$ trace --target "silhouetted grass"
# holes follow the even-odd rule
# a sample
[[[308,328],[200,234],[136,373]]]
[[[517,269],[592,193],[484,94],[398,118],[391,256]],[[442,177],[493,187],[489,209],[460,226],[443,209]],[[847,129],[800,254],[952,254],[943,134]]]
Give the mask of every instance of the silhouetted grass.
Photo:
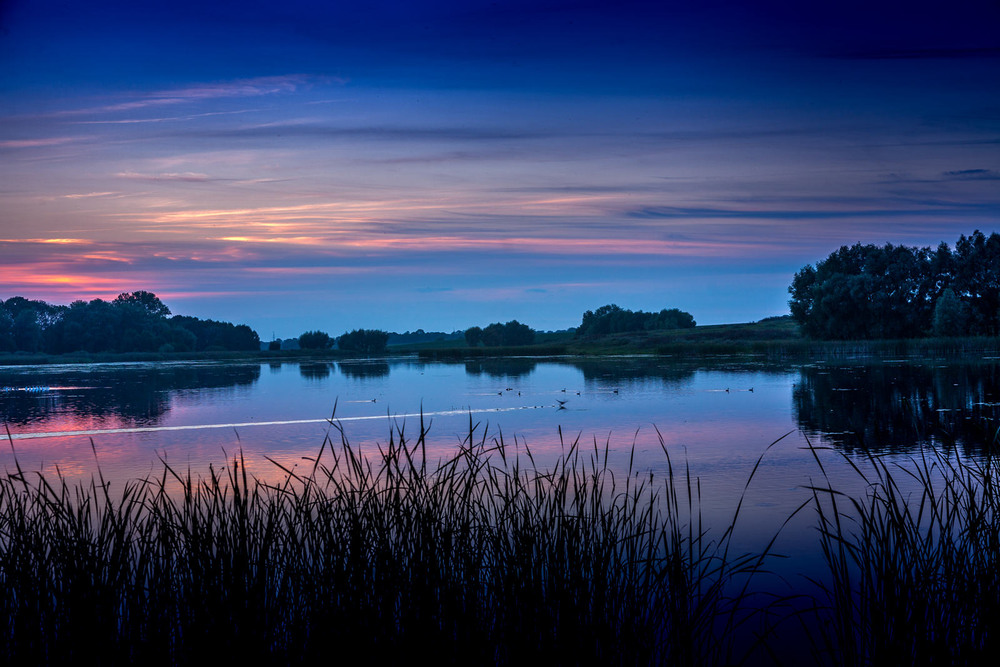
[[[85,486],[15,468],[0,479],[0,612],[4,628],[0,660],[13,663],[179,664],[237,659],[286,664],[323,660],[403,661],[424,653],[443,663],[504,664],[545,661],[557,664],[737,664],[781,657],[792,664],[985,664],[999,648],[992,629],[1000,619],[1000,500],[995,431],[983,458],[962,458],[955,449],[927,450],[912,460],[843,455],[867,490],[853,497],[833,488],[818,447],[812,450],[824,483],[809,485],[817,515],[818,545],[830,573],[813,582],[822,593],[810,603],[754,594],[754,583],[769,567],[774,538],[759,554],[734,554],[730,547],[742,500],[728,525],[711,531],[701,522],[699,481],[667,459],[666,477],[610,466],[608,446],[567,444],[552,465],[542,466],[525,443],[489,438],[470,422],[469,435],[450,459],[429,460],[424,423],[412,439],[397,425],[387,443],[364,449],[352,446],[337,425],[304,471],[283,468],[279,484],[253,479],[239,455],[201,479],[163,463],[160,477],[131,482],[113,493],[100,473]],[[783,653],[784,634],[798,622],[813,644],[811,656]],[[784,579],[794,580],[795,564],[783,567]]]
[[[867,484],[868,492],[864,497],[848,497],[832,488],[820,458],[815,458],[827,484],[812,486],[820,531],[820,545],[831,576],[820,584],[824,594],[809,628],[818,651],[833,665],[991,665],[1000,647],[995,630],[1000,619],[1000,489],[998,485],[997,435],[995,431],[981,459],[963,458],[956,449],[924,449],[919,456],[903,463],[891,463],[884,457],[870,454],[856,463],[844,457]]]
[[[399,425],[386,444],[364,451],[350,445],[338,427],[339,443],[328,438],[306,473],[283,468],[284,481],[273,485],[249,476],[240,455],[202,479],[164,464],[161,476],[128,483],[114,494],[100,474],[86,486],[17,469],[0,478],[0,614],[4,626],[0,660],[38,664],[73,662],[174,664],[241,659],[285,664],[350,657],[402,661],[424,653],[443,663],[484,664],[548,661],[559,664],[730,664],[741,659],[734,638],[757,606],[748,592],[749,578],[763,567],[767,554],[734,555],[729,550],[733,524],[713,536],[701,523],[697,481],[671,467],[665,480],[631,470],[615,473],[608,465],[608,447],[568,445],[553,466],[541,468],[526,444],[479,436],[470,419],[469,435],[452,458],[433,463],[426,457],[426,428],[409,439]]]

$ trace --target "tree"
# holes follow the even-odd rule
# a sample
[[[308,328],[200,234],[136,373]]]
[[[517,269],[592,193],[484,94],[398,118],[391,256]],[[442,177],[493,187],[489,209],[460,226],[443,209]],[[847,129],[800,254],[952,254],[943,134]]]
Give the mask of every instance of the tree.
[[[674,308],[662,310],[658,313],[650,315],[645,324],[645,329],[656,330],[662,330],[692,328],[696,327],[696,322],[690,313]]]
[[[997,335],[998,331],[997,313],[1000,309],[1000,234],[994,233],[987,237],[977,230],[969,237],[962,235],[956,244],[954,255],[955,277],[952,285],[958,297],[967,303],[969,310],[969,324],[971,333],[981,335]]]
[[[534,342],[535,332],[527,325],[520,323],[515,319],[506,323],[503,328],[502,337],[502,344],[506,346],[518,346],[529,345]]]
[[[128,293],[122,293],[117,296],[112,303],[114,306],[133,306],[141,309],[150,315],[156,317],[165,317],[171,314],[170,309],[153,293],[146,291],[137,291]]]
[[[577,328],[576,336],[596,336],[636,331],[664,329],[693,328],[696,324],[692,314],[675,308],[664,309],[657,313],[624,309],[613,303],[601,307],[594,311],[586,311],[583,315],[581,325]]]
[[[474,326],[466,330],[464,334],[465,339],[469,347],[477,347],[482,339],[483,331],[482,327]]]
[[[37,352],[41,349],[42,337],[42,329],[38,321],[37,313],[33,310],[27,309],[22,311],[13,319],[13,336],[16,349],[32,353]]]
[[[503,344],[503,325],[500,323],[492,323],[483,329],[483,332],[481,338],[484,345],[488,347],[498,347]]]
[[[379,330],[372,330],[358,329],[344,334],[337,339],[338,346],[341,350],[358,352],[366,354],[375,354],[385,352],[389,336],[387,332]]]
[[[950,288],[946,288],[937,300],[934,310],[933,323],[933,335],[940,337],[964,335],[967,331],[968,321],[968,312],[965,305]]]
[[[0,351],[12,351],[16,349],[14,340],[13,329],[14,319],[3,306],[3,302],[0,300]]]
[[[931,270],[932,263],[930,250],[888,245],[882,247],[857,244],[842,247],[814,266],[809,265],[797,272],[789,288],[791,313],[807,335],[815,338],[842,339],[899,338],[923,335],[931,326],[934,285]]]
[[[327,333],[318,330],[316,331],[308,331],[299,336],[299,346],[303,349],[329,349],[335,343]]]

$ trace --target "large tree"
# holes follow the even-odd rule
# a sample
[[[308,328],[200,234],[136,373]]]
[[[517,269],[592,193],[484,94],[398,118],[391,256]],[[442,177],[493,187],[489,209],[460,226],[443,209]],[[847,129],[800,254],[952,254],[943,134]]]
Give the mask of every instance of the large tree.
[[[171,314],[170,309],[153,293],[146,291],[136,291],[128,293],[122,293],[117,296],[112,303],[114,306],[132,306],[145,311],[151,316],[160,317],[165,317]]]
[[[176,316],[168,320],[169,309],[151,292],[140,291],[120,294],[113,302],[96,299],[89,302],[78,300],[67,306],[53,305],[16,296],[0,303],[0,350],[41,351],[52,354],[81,351],[94,352],[184,352],[198,350],[259,350],[259,337],[249,326],[182,316]]]
[[[328,349],[333,346],[334,342],[326,332],[317,330],[315,331],[308,331],[302,334],[298,339],[300,348],[305,349],[317,349],[319,350]]]
[[[666,309],[656,312],[634,311],[622,308],[615,304],[609,304],[599,308],[595,311],[587,311],[583,314],[581,324],[577,329],[576,336],[593,336],[649,330],[689,328],[696,326],[696,322],[691,314],[675,308]]]
[[[357,329],[342,335],[337,339],[338,346],[341,350],[358,352],[366,354],[375,354],[385,352],[389,336],[387,332],[379,330],[373,330]]]
[[[998,325],[997,315],[1000,308],[1000,235],[995,233],[987,237],[977,230],[971,237],[961,236],[953,253],[944,242],[935,250],[888,244],[884,246],[864,245],[843,246],[815,264],[806,266],[796,273],[789,288],[791,313],[807,336],[826,339],[875,339],[916,337],[947,329],[951,335],[973,334],[996,335]],[[937,305],[947,292],[949,300],[938,309]]]

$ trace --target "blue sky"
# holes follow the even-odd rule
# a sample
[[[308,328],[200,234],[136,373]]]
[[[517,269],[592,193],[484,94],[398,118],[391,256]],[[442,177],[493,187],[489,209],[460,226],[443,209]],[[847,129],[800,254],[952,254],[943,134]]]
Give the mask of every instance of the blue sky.
[[[583,311],[613,302],[632,309],[682,308],[702,323],[746,321],[787,312],[787,287],[795,270],[853,242],[929,245],[1000,227],[1000,7],[996,2],[916,3],[843,3],[820,8],[798,3],[542,2],[208,3],[73,3],[8,0],[0,8],[0,299],[17,294],[62,303],[144,288],[156,292],[175,312],[248,323],[266,339],[316,328],[455,329],[515,318],[542,330],[574,326]]]

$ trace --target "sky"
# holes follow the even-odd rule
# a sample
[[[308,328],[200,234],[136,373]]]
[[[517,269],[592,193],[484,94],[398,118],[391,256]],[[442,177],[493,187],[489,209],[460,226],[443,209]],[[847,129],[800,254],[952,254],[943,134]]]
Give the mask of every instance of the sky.
[[[0,0],[0,300],[16,295],[62,304],[144,289],[155,293],[176,313],[250,324],[265,340],[320,329],[335,335],[354,328],[452,330],[516,319],[542,331],[577,326],[584,311],[612,303],[635,310],[681,308],[702,324],[752,321],[785,313],[793,273],[848,243],[935,246],[975,231],[1000,231],[1000,2],[993,0],[810,3],[774,0],[758,2],[388,1],[106,1]]]

